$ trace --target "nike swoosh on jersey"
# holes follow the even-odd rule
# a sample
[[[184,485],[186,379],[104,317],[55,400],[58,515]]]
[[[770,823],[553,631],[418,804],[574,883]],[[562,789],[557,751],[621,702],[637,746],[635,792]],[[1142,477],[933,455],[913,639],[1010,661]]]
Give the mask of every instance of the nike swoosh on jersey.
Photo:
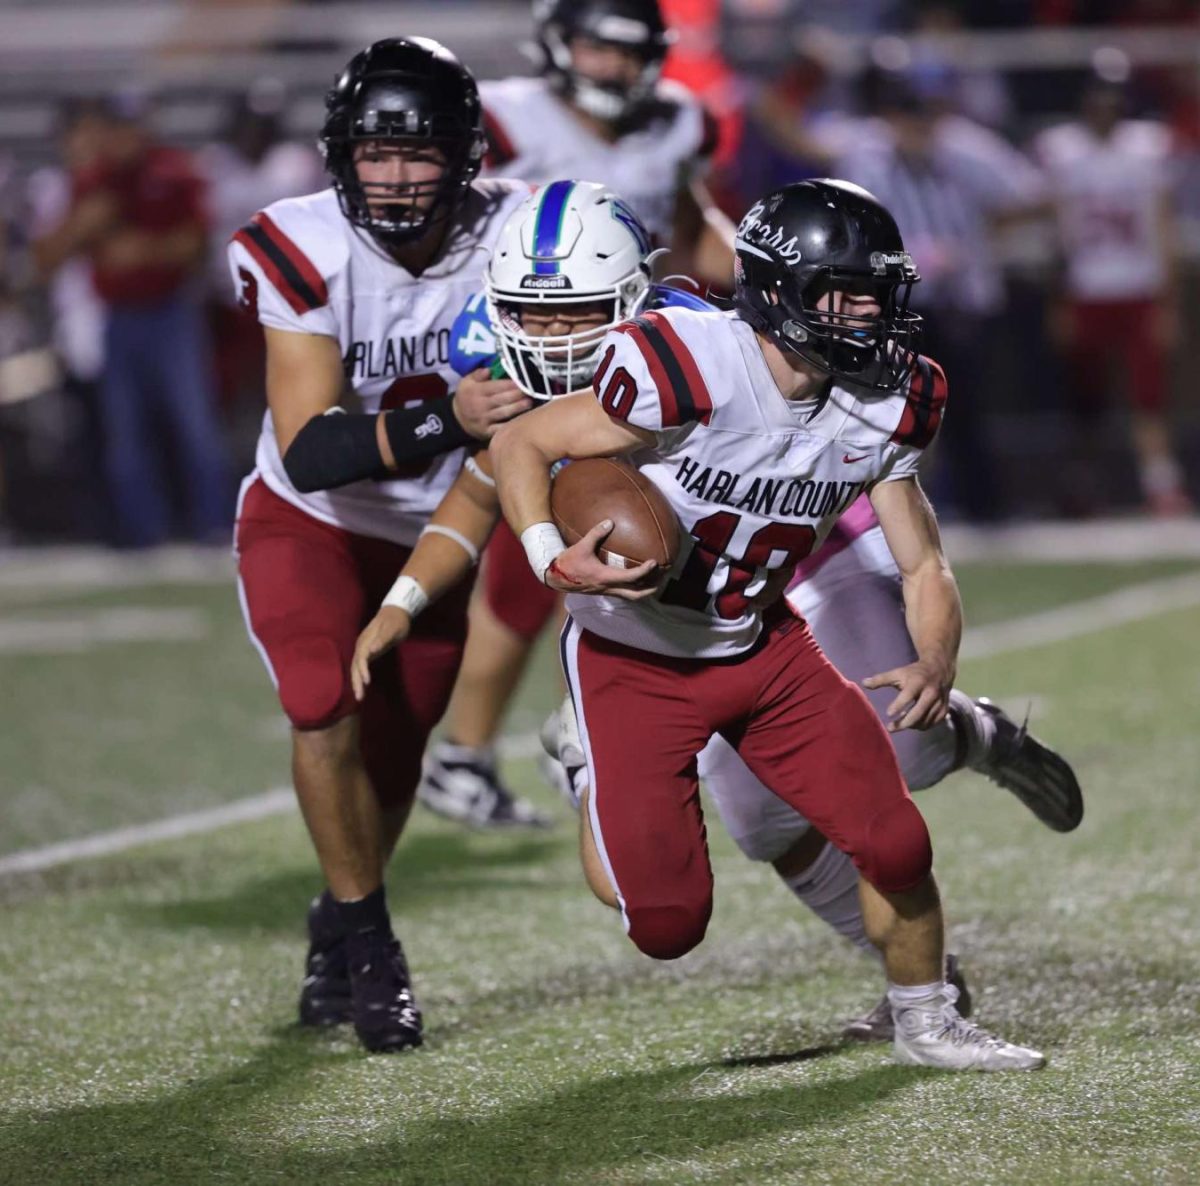
[[[844,454],[842,459],[844,464],[851,464],[855,462],[865,460],[870,457],[870,454],[866,454],[856,457],[852,457],[848,454]]]

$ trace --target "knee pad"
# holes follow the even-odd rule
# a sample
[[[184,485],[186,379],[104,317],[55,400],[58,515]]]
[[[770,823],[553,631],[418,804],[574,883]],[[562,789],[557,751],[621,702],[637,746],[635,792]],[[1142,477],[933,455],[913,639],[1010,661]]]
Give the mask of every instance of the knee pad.
[[[911,799],[906,796],[872,818],[866,830],[863,849],[856,855],[856,863],[867,881],[882,892],[902,892],[913,888],[927,876],[932,866],[932,845],[925,821]]]
[[[333,641],[320,635],[290,641],[275,654],[279,698],[284,711],[294,727],[300,730],[313,730],[329,726],[350,713],[355,707],[347,668]]]
[[[705,935],[712,908],[711,896],[703,903],[695,906],[675,905],[644,907],[632,909],[626,904],[629,937],[644,954],[659,960],[673,960],[685,955],[699,944]]]

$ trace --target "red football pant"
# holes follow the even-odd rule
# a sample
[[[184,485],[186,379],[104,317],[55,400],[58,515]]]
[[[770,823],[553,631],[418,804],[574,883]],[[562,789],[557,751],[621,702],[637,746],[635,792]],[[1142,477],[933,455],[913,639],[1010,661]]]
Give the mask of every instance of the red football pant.
[[[257,479],[244,492],[236,527],[240,593],[249,631],[272,676],[285,714],[296,730],[322,729],[355,712],[361,712],[361,746],[367,769],[382,802],[402,802],[416,791],[427,737],[445,711],[465,643],[469,580],[418,616],[408,639],[375,664],[367,695],[361,707],[354,699],[349,670],[358,634],[373,616],[408,557],[410,549],[385,540],[353,534],[323,522],[284,501]]]
[[[486,549],[483,570],[483,589],[488,607],[494,616],[512,632],[529,642],[535,640],[556,612],[559,600],[557,592],[538,580],[531,567],[523,547],[505,519],[499,520]]]
[[[711,913],[713,882],[700,803],[696,756],[717,732],[732,745],[755,776],[852,857],[865,879],[884,892],[913,889],[929,873],[933,857],[928,831],[905,786],[889,738],[862,691],[843,678],[821,652],[803,620],[789,615],[767,630],[751,652],[731,660],[671,659],[604,640],[568,620],[562,639],[562,659],[577,713],[590,776],[590,818],[597,850],[617,894],[630,938],[645,953],[659,959],[678,958],[701,942]]]
[[[1077,413],[1085,414],[1094,410],[1109,387],[1113,362],[1118,359],[1123,369],[1123,385],[1135,410],[1156,414],[1164,409],[1166,394],[1166,361],[1164,351],[1153,334],[1157,302],[1150,300],[1098,302],[1073,302],[1070,307],[1070,342],[1069,355],[1072,395]]]

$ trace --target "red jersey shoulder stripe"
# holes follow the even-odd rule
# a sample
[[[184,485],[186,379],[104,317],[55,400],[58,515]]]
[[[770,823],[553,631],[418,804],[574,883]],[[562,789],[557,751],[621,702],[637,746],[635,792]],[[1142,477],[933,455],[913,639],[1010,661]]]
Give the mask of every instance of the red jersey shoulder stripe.
[[[698,421],[706,425],[710,422],[713,409],[712,400],[694,357],[675,329],[661,313],[647,312],[618,327],[618,331],[628,334],[634,341],[645,360],[658,393],[664,428]]]
[[[483,123],[486,146],[484,162],[488,168],[499,168],[513,161],[518,156],[511,140],[500,121],[488,109],[483,110]]]
[[[893,443],[924,449],[931,443],[941,424],[948,390],[945,375],[941,367],[932,359],[918,355],[911,372],[904,410],[891,439]]]
[[[257,261],[273,284],[295,312],[300,315],[328,304],[328,292],[325,280],[301,250],[275,223],[265,212],[259,212],[233,236]]]

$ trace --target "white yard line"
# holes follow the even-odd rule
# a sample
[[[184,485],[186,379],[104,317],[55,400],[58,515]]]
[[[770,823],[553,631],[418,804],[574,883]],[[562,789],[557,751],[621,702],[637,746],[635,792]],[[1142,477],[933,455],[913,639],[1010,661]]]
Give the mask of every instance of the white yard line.
[[[1187,574],[1128,587],[1116,592],[969,631],[961,651],[964,658],[980,658],[1066,640],[1200,604],[1200,574]],[[296,803],[291,788],[277,788],[263,794],[208,809],[0,857],[0,876],[37,872],[87,858],[109,855],[161,840],[181,838],[213,831],[237,823],[261,819],[293,811]],[[536,733],[525,733],[502,738],[499,749],[504,757],[521,758],[534,756],[540,747]]]
[[[0,614],[0,654],[75,654],[92,650],[103,645],[149,642],[202,640],[210,635],[208,616],[203,610],[187,607],[170,608],[130,605],[90,611],[54,615]]]
[[[984,658],[1003,653],[1067,640],[1176,610],[1200,605],[1200,574],[1189,574],[1128,586],[1107,594],[1062,605],[1053,609],[969,630],[965,635],[960,654],[965,659]]]
[[[153,842],[192,836],[213,831],[235,823],[257,820],[289,811],[295,807],[295,797],[291,787],[281,787],[218,807],[100,833],[74,840],[19,852],[0,858],[0,876],[36,872],[84,859],[110,855]]]

